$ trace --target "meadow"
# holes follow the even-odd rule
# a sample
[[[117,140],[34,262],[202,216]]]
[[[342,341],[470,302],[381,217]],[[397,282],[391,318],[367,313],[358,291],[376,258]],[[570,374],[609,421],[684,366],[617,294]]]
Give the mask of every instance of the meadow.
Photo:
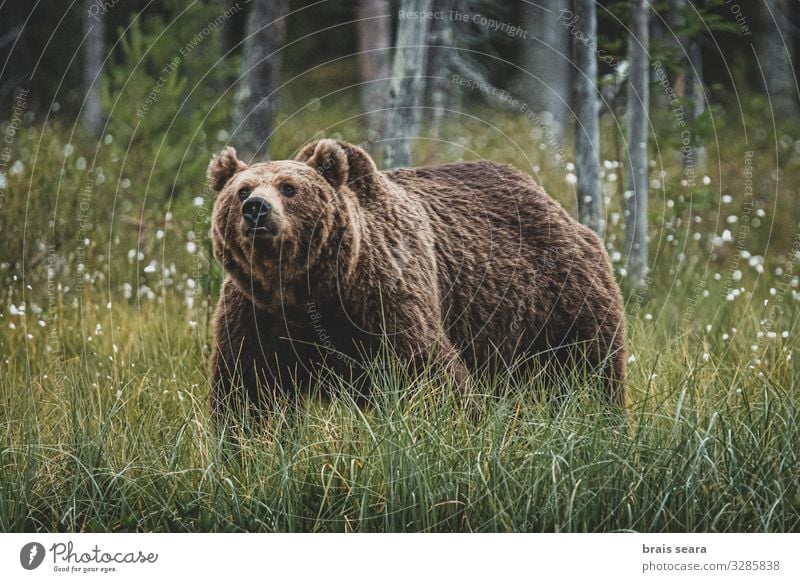
[[[226,457],[208,415],[210,323],[222,275],[209,256],[208,221],[213,198],[204,181],[207,161],[229,136],[199,123],[192,133],[174,129],[158,139],[142,133],[147,125],[110,125],[101,141],[91,141],[56,121],[24,123],[16,132],[0,198],[0,279],[4,293],[0,305],[0,531],[558,531],[689,531],[781,532],[800,531],[800,371],[797,364],[800,237],[795,203],[800,185],[800,142],[780,129],[752,127],[748,142],[723,110],[717,112],[717,126],[706,143],[707,165],[698,175],[687,175],[677,154],[681,139],[668,115],[655,116],[651,171],[651,272],[643,287],[632,287],[624,277],[621,157],[613,119],[604,124],[603,178],[609,207],[606,243],[626,296],[629,409],[623,426],[593,401],[588,381],[576,381],[563,408],[550,406],[547,385],[520,385],[502,374],[476,381],[477,414],[466,414],[462,401],[432,381],[409,381],[395,366],[376,366],[372,372],[381,388],[372,404],[360,407],[346,391],[333,398],[310,398],[298,412],[280,411],[267,429],[250,438],[237,460]],[[574,179],[570,165],[549,146],[538,127],[520,114],[482,111],[446,126],[440,140],[420,140],[415,154],[420,164],[480,158],[511,163],[533,174],[550,193],[574,213]],[[363,143],[356,114],[336,95],[282,115],[270,153],[277,158],[287,157],[319,133]]]

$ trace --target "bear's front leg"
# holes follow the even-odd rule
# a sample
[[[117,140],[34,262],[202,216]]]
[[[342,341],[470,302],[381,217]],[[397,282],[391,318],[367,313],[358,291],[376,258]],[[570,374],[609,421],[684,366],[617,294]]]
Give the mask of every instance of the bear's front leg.
[[[238,432],[248,424],[251,398],[249,393],[256,393],[257,388],[255,374],[256,361],[250,338],[253,334],[253,322],[252,304],[237,290],[232,282],[228,281],[224,285],[217,307],[215,322],[215,344],[212,359],[212,380],[210,398],[212,419],[217,430],[230,434]]]
[[[474,385],[471,375],[460,354],[446,335],[429,329],[425,334],[420,334],[418,329],[413,333],[396,335],[393,342],[395,351],[401,358],[409,363],[415,374],[436,380],[431,383],[438,395],[447,401],[450,390],[454,391],[458,398],[461,408],[468,418],[475,420],[479,417],[479,411],[475,401]]]
[[[436,374],[442,374],[449,385],[460,393],[467,394],[471,393],[472,383],[471,376],[458,351],[442,329],[440,319],[437,313],[426,312],[422,307],[415,309],[407,303],[402,310],[387,314],[385,320],[387,327],[384,331],[397,355],[410,364],[416,373],[432,372]]]
[[[212,418],[217,428],[228,433],[239,432],[249,427],[261,425],[266,422],[273,408],[275,396],[287,391],[279,382],[289,382],[289,378],[281,378],[274,373],[279,359],[277,333],[271,317],[261,312],[246,295],[241,292],[231,280],[224,284],[217,308],[215,326],[215,349],[212,358],[212,384],[210,398]]]

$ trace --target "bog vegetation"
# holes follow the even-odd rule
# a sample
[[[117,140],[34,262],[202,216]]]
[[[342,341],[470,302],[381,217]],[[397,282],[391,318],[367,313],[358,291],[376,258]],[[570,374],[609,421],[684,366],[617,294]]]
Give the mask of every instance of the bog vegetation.
[[[476,379],[477,415],[434,379],[409,379],[397,362],[379,362],[370,370],[379,389],[372,403],[360,407],[348,393],[309,398],[298,411],[283,410],[232,459],[210,425],[208,408],[210,321],[223,274],[211,258],[208,233],[212,194],[204,179],[209,157],[227,143],[232,94],[194,85],[211,66],[202,49],[170,71],[151,107],[138,116],[163,68],[192,35],[159,36],[158,21],[134,24],[119,49],[127,61],[149,66],[109,69],[102,98],[108,124],[96,140],[62,117],[32,119],[24,113],[1,127],[10,142],[0,193],[0,529],[6,531],[800,531],[800,369],[797,362],[800,283],[797,192],[800,181],[800,141],[796,126],[770,122],[769,103],[754,91],[708,109],[693,130],[706,149],[706,165],[689,174],[678,153],[683,139],[671,108],[653,108],[650,157],[650,272],[641,287],[624,282],[624,148],[620,136],[621,118],[613,112],[601,118],[601,180],[607,211],[606,244],[627,301],[629,405],[625,424],[610,416],[591,398],[591,379],[576,378],[564,406],[551,406],[552,387],[539,377],[519,384],[507,373]],[[464,95],[465,111],[445,118],[439,138],[415,141],[414,158],[418,165],[482,158],[509,163],[529,172],[574,215],[576,181],[569,140],[556,149],[535,119]],[[330,91],[330,76],[348,77],[329,67],[285,84],[269,154],[284,159],[320,134],[365,144],[355,86]]]
[[[627,428],[605,417],[578,382],[567,405],[557,412],[546,402],[547,386],[508,387],[495,396],[505,377],[481,379],[480,417],[467,416],[456,397],[435,398],[436,385],[405,385],[402,374],[375,368],[382,390],[376,403],[361,409],[347,396],[313,399],[289,422],[276,421],[247,447],[241,464],[226,462],[207,418],[209,319],[222,273],[209,259],[207,230],[210,204],[202,171],[179,176],[180,192],[170,195],[174,183],[148,182],[152,167],[185,155],[205,161],[217,144],[212,136],[206,148],[129,148],[110,134],[96,149],[71,137],[67,128],[22,128],[5,203],[0,271],[6,291],[0,325],[0,455],[0,529],[15,531],[175,530],[342,531],[468,530],[583,531],[610,530],[786,531],[800,528],[800,444],[797,348],[798,281],[796,240],[775,234],[791,232],[793,192],[776,182],[769,153],[750,154],[721,138],[726,164],[703,178],[690,199],[676,159],[657,159],[659,189],[653,212],[655,260],[646,287],[627,291],[630,408]],[[483,138],[482,121],[453,127],[453,136],[478,155],[538,170],[538,179],[569,207],[570,185],[544,150],[524,157],[511,138]],[[334,120],[349,118],[333,102],[281,124],[275,156],[288,155],[312,135],[304,126],[355,139],[355,130]],[[530,143],[530,127],[501,115],[492,122],[519,143]],[[618,198],[617,161],[611,150],[605,156],[604,182],[611,200]],[[798,173],[797,147],[786,137],[777,152]],[[464,150],[454,146],[452,152],[423,151],[422,157],[431,163],[448,161]],[[610,226],[609,251],[620,269],[619,234]],[[747,178],[759,186],[745,198]]]

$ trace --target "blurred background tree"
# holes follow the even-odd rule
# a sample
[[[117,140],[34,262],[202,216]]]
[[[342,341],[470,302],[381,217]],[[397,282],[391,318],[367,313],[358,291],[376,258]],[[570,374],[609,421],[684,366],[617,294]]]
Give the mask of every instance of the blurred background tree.
[[[253,0],[248,8],[246,34],[243,43],[243,56],[238,86],[234,98],[234,110],[232,138],[239,147],[242,158],[248,162],[259,156],[264,159],[268,154],[268,146],[273,132],[281,80],[282,54],[286,40],[286,19],[289,13],[289,0]]]
[[[570,92],[573,74],[571,37],[568,28],[565,24],[573,8],[571,0],[547,0],[540,2],[523,3],[522,24],[529,33],[529,46],[520,55],[521,76],[520,91],[529,100],[533,111],[544,114],[545,120],[560,141],[564,141],[572,120]]]
[[[93,0],[85,0],[83,23],[83,85],[84,101],[82,115],[84,125],[88,133],[96,137],[101,134],[103,125],[102,107],[100,96],[100,86],[103,63],[106,57],[105,42],[105,15],[98,10]]]
[[[431,19],[418,16],[431,11],[432,0],[401,0],[397,27],[396,44],[394,51],[389,88],[389,106],[387,111],[385,152],[384,161],[388,168],[411,166],[411,144],[418,133],[426,81],[425,73],[428,59],[428,32]]]
[[[777,116],[781,118],[792,118],[796,120],[800,111],[798,103],[798,84],[796,70],[795,56],[798,34],[798,15],[800,4],[794,0],[765,0],[759,3],[754,19],[757,26],[757,30],[755,46],[758,59],[756,70],[761,79],[760,85],[769,97]]]
[[[628,50],[630,72],[628,83],[626,119],[627,131],[626,150],[627,171],[625,175],[624,207],[625,213],[627,270],[635,284],[640,285],[644,282],[648,268],[647,252],[648,246],[648,228],[649,154],[648,147],[649,121],[649,22],[650,12],[647,0],[634,0],[631,10]]]
[[[384,87],[391,75],[392,16],[392,9],[389,0],[360,0],[357,13],[358,23],[359,74],[361,78],[360,99],[362,113],[364,117],[364,125],[368,133],[367,138],[370,142],[378,139],[385,132],[385,114],[383,110],[388,104]]]
[[[579,33],[586,36],[574,41],[574,51],[575,71],[573,77],[573,99],[575,114],[575,152],[577,180],[576,194],[579,219],[602,237],[604,230],[604,218],[601,173],[599,113],[600,92],[598,88],[597,23],[596,6],[594,0],[575,0],[574,11],[561,7],[560,15],[552,26],[571,31],[573,35]],[[577,31],[573,28],[576,23],[579,27]]]

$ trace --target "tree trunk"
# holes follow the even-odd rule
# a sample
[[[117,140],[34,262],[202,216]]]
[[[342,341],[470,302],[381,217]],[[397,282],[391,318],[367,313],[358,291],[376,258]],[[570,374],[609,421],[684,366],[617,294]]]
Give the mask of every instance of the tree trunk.
[[[385,164],[387,168],[411,166],[411,141],[418,135],[420,120],[420,109],[425,86],[424,73],[426,69],[427,53],[427,38],[429,27],[429,18],[417,19],[400,17],[398,21],[397,37],[392,66],[389,97],[390,101],[386,122],[387,136],[385,155]],[[412,12],[430,11],[431,0],[401,0],[399,8],[400,12]]]
[[[359,64],[361,79],[360,97],[362,114],[364,118],[364,125],[367,131],[367,141],[375,141],[383,137],[385,116],[383,110],[386,106],[386,96],[391,70],[391,45],[392,27],[391,8],[389,0],[360,0],[358,7],[358,20]]]
[[[451,51],[457,51],[452,18],[440,18],[433,21],[430,26],[429,36],[428,89],[429,102],[431,109],[431,126],[430,130],[432,137],[438,138],[445,115],[445,110],[450,106],[451,98],[454,94],[451,84],[451,78],[454,68]],[[453,0],[433,0],[432,5],[433,12],[446,12],[455,9]]]
[[[593,230],[602,238],[604,232],[604,217],[602,185],[600,171],[599,103],[597,81],[597,55],[595,49],[589,44],[581,41],[576,34],[574,44],[575,62],[577,70],[574,79],[574,109],[576,114],[575,135],[578,211],[579,220]],[[575,16],[579,18],[576,23],[585,37],[597,38],[596,0],[575,0]]]
[[[675,5],[685,0],[668,0],[668,8],[661,12],[663,18],[658,18],[652,19],[650,26],[650,39],[652,47],[662,46],[671,48],[675,52],[676,58],[680,53],[679,43],[675,38],[676,27],[674,21]],[[667,92],[662,90],[656,90],[651,97],[655,110],[665,109],[666,110],[670,109],[670,104],[668,98]],[[657,87],[661,81],[660,70],[656,68],[651,68],[650,75],[650,84]],[[671,87],[675,90],[675,81],[671,78]]]
[[[673,79],[673,89],[676,95],[684,99],[685,118],[692,135],[693,146],[686,152],[681,155],[684,175],[701,173],[705,165],[705,147],[696,145],[698,137],[695,122],[704,113],[706,99],[703,78],[702,50],[697,37],[686,33],[686,22],[687,0],[671,0],[667,16],[672,42],[680,67]],[[665,95],[663,91],[658,95]]]
[[[241,7],[240,0],[217,0],[221,13],[229,12],[230,16],[221,24],[218,36],[219,58],[223,60],[215,65],[213,89],[218,95],[227,91],[237,75],[235,70],[231,65],[236,54],[241,51],[240,44],[244,30],[246,12],[237,7]]]
[[[672,79],[672,89],[677,97],[685,97],[687,88],[686,84],[687,72],[691,78],[691,72],[688,68],[688,43],[689,37],[685,33],[686,24],[685,20],[686,10],[686,0],[670,0],[666,16],[667,23],[669,30],[667,35],[668,45],[674,52],[679,66]]]
[[[797,81],[794,72],[794,25],[791,21],[792,10],[796,10],[797,1],[785,0],[763,0],[760,4],[759,30],[755,37],[755,45],[766,91],[776,117],[781,121],[797,120],[800,109]]]
[[[633,0],[628,48],[630,64],[630,72],[627,96],[627,148],[628,170],[625,177],[625,189],[624,196],[626,229],[627,274],[635,284],[640,285],[644,282],[648,267],[648,229],[647,218],[648,196],[648,147],[649,103],[649,35],[648,31],[649,7],[647,0]]]
[[[550,129],[559,141],[563,141],[570,121],[570,112],[569,108],[571,87],[570,34],[567,23],[572,16],[569,0],[542,0],[535,2],[526,2],[524,6],[524,25],[529,34],[522,57],[522,65],[525,71],[522,75],[522,89],[525,99],[532,111],[542,114]],[[586,25],[585,20],[581,19],[579,26]],[[585,5],[585,2],[577,2],[576,6]]]
[[[231,140],[240,152],[240,157],[249,162],[258,155],[262,159],[268,156],[268,147],[272,132],[278,99],[277,90],[280,83],[281,53],[286,37],[286,16],[289,12],[289,0],[252,0],[247,16],[240,83],[235,95],[233,130]]]
[[[95,0],[85,0],[83,8],[83,22],[84,32],[86,36],[83,48],[83,85],[85,98],[82,113],[82,121],[86,131],[95,136],[99,136],[103,129],[103,120],[100,93],[101,74],[105,51],[105,11],[93,9]]]
[[[689,70],[686,81],[686,93],[688,112],[687,118],[692,130],[693,144],[688,158],[684,156],[683,165],[685,175],[690,171],[695,174],[704,173],[706,162],[706,148],[699,143],[697,120],[705,112],[706,98],[703,73],[702,52],[698,39],[692,38],[687,41]]]

